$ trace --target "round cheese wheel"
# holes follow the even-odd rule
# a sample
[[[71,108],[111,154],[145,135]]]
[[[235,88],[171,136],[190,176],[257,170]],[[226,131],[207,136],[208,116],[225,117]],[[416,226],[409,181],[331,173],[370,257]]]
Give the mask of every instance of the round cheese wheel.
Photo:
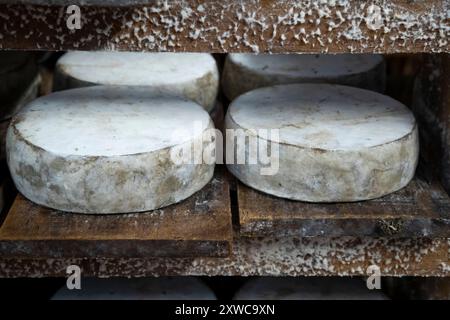
[[[332,277],[322,278],[313,277],[299,278],[274,278],[266,277],[248,280],[235,295],[234,300],[388,300],[389,298],[380,290],[368,290],[366,283],[362,279],[349,277],[341,278]]]
[[[202,106],[208,111],[212,110],[215,104],[219,86],[219,74],[215,60],[210,54],[202,53],[153,53],[131,52],[85,52],[77,51],[64,54],[57,62],[54,86],[55,90],[74,88],[96,85],[111,85],[144,86],[155,88],[173,94],[180,95],[196,102]]]
[[[0,97],[1,101],[0,108],[0,120],[4,120],[11,117],[27,102],[33,99],[37,96],[40,79],[38,75],[38,68],[33,56],[34,55],[26,52],[5,51],[0,53]]]
[[[64,211],[84,213],[117,213],[146,211],[166,206],[181,201],[200,189],[211,180],[214,169],[214,158],[201,162],[178,161],[173,154],[180,151],[189,150],[204,142],[205,148],[214,149],[212,142],[204,141],[203,133],[213,127],[210,117],[203,108],[191,101],[152,91],[146,88],[96,86],[59,92],[35,100],[13,119],[7,133],[6,149],[8,163],[12,177],[19,191],[27,198],[39,204]],[[188,124],[193,124],[192,129],[186,128]]]
[[[134,278],[130,279],[120,278],[101,279],[97,278],[81,278],[81,290],[69,290],[66,285],[60,289],[53,295],[52,300],[215,300],[216,296],[212,290],[198,278],[190,277],[162,277],[158,278]]]
[[[384,60],[381,55],[367,54],[341,54],[337,55],[325,54],[316,55],[304,54],[276,54],[272,55],[264,54],[229,54],[226,59],[222,81],[223,90],[226,96],[231,100],[244,93],[261,87],[297,83],[331,83],[359,87],[380,92],[384,92],[385,82],[385,69]]]
[[[389,97],[371,91],[350,87],[326,84],[294,84],[257,89],[241,96],[232,103],[226,117],[226,129],[233,129],[227,133],[227,152],[233,135],[238,137],[234,146],[234,155],[241,156],[244,151],[247,156],[245,162],[227,160],[228,169],[244,183],[261,191],[284,198],[313,202],[338,202],[355,201],[376,198],[395,191],[407,185],[414,175],[418,160],[419,149],[417,128],[414,116],[405,106]],[[261,150],[268,149],[256,158],[253,147],[256,143]],[[265,158],[264,154],[270,155],[270,161]],[[242,142],[242,137],[252,137]]]

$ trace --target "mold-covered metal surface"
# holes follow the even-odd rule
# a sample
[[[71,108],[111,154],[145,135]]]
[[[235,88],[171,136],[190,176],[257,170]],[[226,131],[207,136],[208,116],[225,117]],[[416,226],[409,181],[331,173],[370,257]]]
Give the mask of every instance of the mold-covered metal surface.
[[[229,255],[232,238],[231,215],[228,181],[223,172],[219,169],[212,181],[204,188],[189,198],[177,204],[161,209],[143,213],[112,215],[85,215],[65,213],[36,205],[19,194],[12,206],[0,230],[0,257],[54,258],[73,257],[87,258],[92,257],[174,257],[225,256]]]
[[[50,1],[36,0],[8,1],[2,0],[0,4],[0,48],[56,50],[113,50],[158,51],[261,52],[448,52],[450,47],[448,39],[450,29],[449,0],[393,0],[389,1],[381,0],[360,1],[352,0],[310,0],[306,1],[286,0],[253,0],[245,1],[223,0],[180,0],[126,1],[106,0]],[[67,10],[69,5],[79,4],[80,11]],[[79,20],[81,29],[72,28]]]
[[[66,268],[73,263],[81,267],[83,276],[112,277],[116,276],[133,277],[170,275],[243,276],[261,275],[266,276],[313,276],[336,275],[342,276],[357,275],[369,275],[367,268],[372,265],[378,266],[382,276],[450,276],[449,251],[450,239],[414,239],[338,238],[286,238],[282,239],[270,238],[235,238],[232,255],[226,258],[159,258],[73,259],[14,259],[0,258],[0,277],[35,277],[66,276]]]

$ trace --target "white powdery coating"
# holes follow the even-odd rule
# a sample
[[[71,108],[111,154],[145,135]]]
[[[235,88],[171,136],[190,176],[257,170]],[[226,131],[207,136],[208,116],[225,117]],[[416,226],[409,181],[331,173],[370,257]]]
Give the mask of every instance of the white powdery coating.
[[[413,114],[401,103],[389,97],[370,91],[345,86],[309,84],[297,85],[289,85],[277,86],[255,90],[241,96],[233,102],[229,112],[232,119],[241,127],[247,129],[280,129],[280,143],[302,147],[315,148],[327,150],[354,150],[360,148],[368,148],[391,142],[401,138],[411,133],[415,126],[415,120]]]
[[[301,83],[329,83],[352,86],[384,93],[385,87],[385,64],[382,55],[352,54],[341,54],[337,55],[323,54],[312,55],[308,54],[277,54],[273,55],[261,54],[229,54],[226,60],[222,80],[225,95],[231,100],[246,92],[259,88],[284,84]]]
[[[208,113],[195,103],[142,87],[113,87],[97,86],[64,91],[38,99],[13,118],[7,132],[6,142],[7,162],[16,187],[25,197],[38,204],[63,211],[94,214],[140,212],[156,209],[184,200],[202,188],[211,180],[214,170],[214,158],[207,164],[186,164],[173,161],[173,153],[182,150],[192,151],[195,146],[203,143],[203,131],[214,127]],[[193,124],[192,129],[181,130],[189,123]],[[208,142],[207,148],[213,148],[213,142]]]
[[[33,39],[35,48],[46,48],[63,50],[68,47],[75,48],[97,48],[110,50],[195,51],[210,48],[224,52],[236,51],[271,52],[289,51],[316,52],[418,52],[422,50],[429,52],[447,52],[449,47],[448,35],[449,29],[449,0],[435,1],[431,4],[400,1],[383,1],[379,0],[359,2],[344,0],[310,0],[306,1],[290,0],[267,1],[259,0],[238,1],[232,0],[217,0],[203,1],[200,7],[198,1],[136,0],[123,1],[117,0],[85,0],[81,3],[121,6],[136,2],[149,4],[134,6],[131,14],[123,14],[123,10],[107,10],[103,7],[93,6],[83,12],[83,23],[91,27],[84,27],[82,35],[75,34],[76,38],[68,37],[67,28],[61,22],[64,18],[64,10],[28,6],[26,11],[11,6],[1,13],[8,22],[0,32],[0,38]],[[51,32],[45,33],[32,27],[38,22],[45,22]],[[47,17],[58,15],[57,23]],[[8,45],[9,41],[0,41],[0,47]],[[121,22],[115,27],[111,24],[112,20]],[[36,3],[49,3],[43,0],[32,0]],[[28,33],[17,32],[25,27]],[[53,0],[52,3],[64,1]],[[18,15],[22,19],[14,19]]]
[[[15,125],[16,130],[32,144],[43,149],[58,155],[97,156],[111,156],[135,154],[154,151],[187,142],[198,136],[208,127],[210,119],[208,114],[199,106],[193,102],[166,95],[143,88],[97,87],[89,87],[58,92],[38,99],[29,104],[21,115],[21,121]],[[190,130],[179,130],[188,123],[199,123]]]
[[[383,276],[430,276],[449,277],[450,271],[445,255],[450,245],[450,239],[428,238],[367,238],[343,237],[333,238],[323,237],[301,238],[285,237],[281,238],[267,237],[241,237],[235,235],[230,256],[223,258],[149,258],[119,259],[99,258],[88,262],[90,274],[99,277],[135,277],[173,275],[216,276],[362,276],[368,277],[367,266],[378,265]],[[81,265],[86,259],[0,259],[0,269],[4,275],[11,277],[36,277],[55,276],[55,269],[58,275],[63,276],[68,265]]]
[[[308,79],[334,78],[367,72],[383,62],[382,55],[362,54],[315,55],[307,54],[275,54],[271,55],[265,54],[230,54],[228,57],[231,63],[238,64],[244,68],[261,75],[272,76],[278,76]]]
[[[66,54],[58,60],[58,67],[63,69],[66,74],[78,79],[99,84],[110,85],[153,86],[168,85],[194,81],[204,76],[209,72],[215,72],[217,67],[214,59],[210,54],[200,53],[156,53],[134,52],[92,52],[74,51]]]
[[[324,84],[295,84],[258,89],[243,95],[234,101],[229,109],[225,120],[227,129],[233,129],[239,143],[234,145],[234,153],[245,152],[245,164],[227,164],[228,168],[236,177],[249,186],[272,195],[295,200],[314,202],[341,202],[365,200],[377,198],[405,187],[413,177],[417,165],[419,150],[417,125],[411,112],[404,106],[394,100],[370,91],[350,87]],[[254,145],[250,148],[250,141],[256,140],[260,149],[267,145],[267,150],[271,150],[270,163],[266,164]],[[279,129],[279,138],[274,138],[271,129]],[[271,173],[262,174],[262,167],[267,170],[270,165],[272,169]],[[258,159],[257,163],[251,163],[249,159]],[[244,137],[248,138],[243,147],[242,142]]]
[[[64,89],[95,84],[108,85],[146,86],[156,88],[191,99],[202,105],[208,110],[212,109],[217,94],[219,82],[218,70],[215,60],[210,54],[202,53],[163,53],[129,52],[92,52],[75,51],[64,54],[57,62],[57,72],[55,86],[60,86]]]

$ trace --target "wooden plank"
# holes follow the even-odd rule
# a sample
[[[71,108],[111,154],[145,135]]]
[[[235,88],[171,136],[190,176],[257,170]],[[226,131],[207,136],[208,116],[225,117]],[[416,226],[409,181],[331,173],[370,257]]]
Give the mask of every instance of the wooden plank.
[[[184,201],[162,209],[143,213],[116,215],[85,215],[65,213],[36,205],[19,194],[0,229],[0,257],[42,257],[51,258],[72,257],[76,258],[97,257],[138,257],[161,256],[191,257],[202,256],[225,256],[229,254],[232,237],[231,217],[228,181],[220,168],[213,179],[204,189]]]
[[[449,52],[448,32],[450,21],[448,16],[449,0],[392,0],[388,1],[376,0],[362,1],[352,0],[340,1],[254,0],[245,1],[225,0],[70,0],[49,1],[39,0],[2,0],[0,6],[0,49],[70,50],[179,51],[240,52],[381,52],[389,53],[404,52]],[[67,23],[70,14],[66,13],[67,5],[79,4],[81,11],[81,29],[68,30]]]
[[[225,258],[134,258],[48,259],[10,259],[0,256],[0,277],[52,277],[57,276],[66,277],[66,267],[74,263],[82,268],[82,276],[111,277],[133,277],[175,275],[218,276],[327,276],[333,275],[346,276],[367,276],[367,266],[378,265],[382,276],[450,276],[449,252],[450,239],[411,239],[357,238],[348,237],[340,238],[290,238],[276,239],[271,237],[259,238],[251,238],[235,236],[232,254]]]
[[[341,236],[379,236],[402,237],[450,237],[450,198],[438,183],[429,183],[417,176],[408,186],[401,190],[378,199],[351,203],[341,203],[321,204],[292,201],[271,196],[260,192],[238,183],[238,195],[240,226],[240,233],[246,236],[297,236],[301,237],[320,236],[334,237]]]

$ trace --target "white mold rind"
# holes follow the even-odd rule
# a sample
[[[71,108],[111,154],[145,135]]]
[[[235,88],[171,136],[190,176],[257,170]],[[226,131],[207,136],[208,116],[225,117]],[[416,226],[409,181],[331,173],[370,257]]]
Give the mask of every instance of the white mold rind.
[[[261,169],[269,167],[264,164],[248,164],[249,152],[248,139],[245,146],[246,164],[227,164],[228,169],[241,181],[253,188],[279,197],[310,202],[349,202],[377,198],[403,188],[413,178],[418,161],[419,146],[417,125],[411,112],[404,106],[392,99],[367,90],[335,85],[295,84],[260,89],[244,94],[233,102],[226,116],[225,125],[226,129],[244,129],[235,132],[239,135],[252,136],[257,139],[259,145],[268,144],[266,138],[255,134],[255,130],[264,129],[280,129],[280,138],[278,142],[270,141],[267,148],[271,150],[271,144],[277,144],[279,152],[279,168],[275,175],[261,175]],[[330,108],[320,102],[323,98],[332,102]],[[353,105],[345,105],[355,99]]]
[[[63,211],[93,214],[135,212],[151,210],[178,202],[188,197],[206,185],[212,177],[215,164],[177,164],[172,161],[171,149],[182,146],[190,149],[194,144],[203,142],[203,131],[214,127],[208,114],[192,102],[168,97],[166,103],[176,105],[168,112],[158,113],[155,109],[160,107],[151,99],[155,95],[145,90],[114,87],[92,87],[61,92],[36,100],[13,119],[7,133],[7,162],[16,187],[25,197],[38,204]],[[191,135],[169,137],[167,141],[157,138],[175,128],[170,128],[171,118],[163,118],[164,114],[173,114],[177,108],[182,115],[190,114],[189,119],[196,118],[203,126]],[[141,130],[141,135],[134,139],[133,135],[121,137],[121,130],[127,127],[132,131],[135,126],[137,131],[146,122],[145,113],[139,113],[147,109],[150,115],[157,118],[156,122],[148,122],[148,129]],[[103,122],[111,138],[109,146],[104,133],[97,136],[91,133],[97,130],[92,124],[96,120],[100,128]],[[109,113],[102,112],[102,108],[108,109],[108,103],[114,103],[120,95],[119,107]],[[70,123],[71,112],[78,106],[82,117],[73,115],[74,124]],[[130,108],[129,113],[135,113],[135,118],[130,118],[119,108]],[[161,128],[156,125],[158,120],[170,124]],[[88,108],[92,100],[101,108]],[[89,117],[93,120],[83,124],[83,117]],[[141,104],[137,111],[133,104],[138,104],[139,99]],[[75,131],[65,131],[64,128],[71,128]],[[54,106],[60,104],[61,110]],[[68,109],[66,114],[61,109]],[[73,140],[66,139],[73,135]],[[81,101],[88,105],[84,107]]]
[[[226,60],[222,80],[222,86],[225,94],[229,100],[233,100],[238,96],[244,93],[258,88],[283,84],[302,83],[329,83],[353,86],[371,90],[383,93],[385,89],[385,65],[383,57],[379,55],[356,55],[352,54],[332,55],[264,55],[242,54],[229,54]]]
[[[66,53],[57,61],[54,85],[54,90],[60,90],[97,85],[115,85],[146,86],[152,89],[187,98],[203,106],[207,111],[211,111],[215,105],[219,87],[219,74],[215,60],[210,54],[202,53],[186,53],[182,54],[166,53],[109,52],[84,52],[79,51]]]

